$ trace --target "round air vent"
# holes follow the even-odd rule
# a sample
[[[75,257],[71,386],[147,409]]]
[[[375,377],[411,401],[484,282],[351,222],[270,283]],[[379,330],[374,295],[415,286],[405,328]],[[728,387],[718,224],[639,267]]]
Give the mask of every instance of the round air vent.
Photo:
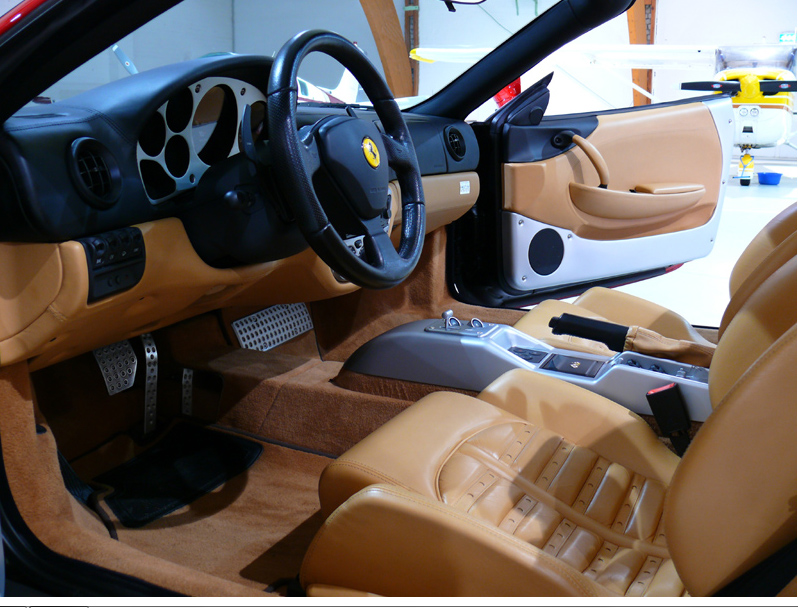
[[[455,160],[460,161],[465,157],[466,151],[466,147],[465,138],[459,130],[453,127],[447,127],[444,133],[445,137],[447,150]]]
[[[75,184],[82,198],[91,205],[103,209],[113,206],[118,199],[121,188],[121,176],[118,164],[108,148],[93,138],[84,137],[75,140],[70,147],[69,166]]]

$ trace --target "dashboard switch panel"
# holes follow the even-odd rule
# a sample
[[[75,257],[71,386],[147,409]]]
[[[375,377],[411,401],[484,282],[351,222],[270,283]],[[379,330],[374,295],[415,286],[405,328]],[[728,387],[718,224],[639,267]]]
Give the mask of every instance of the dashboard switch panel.
[[[89,290],[87,303],[91,303],[114,294],[130,289],[140,281],[143,275],[145,266],[145,248],[143,236],[139,229],[129,227],[79,239],[84,249],[87,257],[89,277]]]

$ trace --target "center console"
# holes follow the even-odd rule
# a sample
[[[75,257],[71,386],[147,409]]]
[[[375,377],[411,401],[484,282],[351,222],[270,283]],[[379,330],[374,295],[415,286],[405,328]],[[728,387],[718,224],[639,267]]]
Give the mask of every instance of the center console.
[[[422,320],[399,326],[373,339],[362,346],[346,361],[344,368],[358,373],[456,388],[480,391],[502,374],[514,368],[523,368],[562,379],[606,397],[638,413],[652,414],[645,395],[650,391],[672,383],[678,385],[691,420],[704,421],[712,411],[708,390],[708,369],[630,352],[626,352],[607,357],[555,348],[507,325],[485,323],[476,318],[466,322],[456,319],[448,310],[441,320]]]

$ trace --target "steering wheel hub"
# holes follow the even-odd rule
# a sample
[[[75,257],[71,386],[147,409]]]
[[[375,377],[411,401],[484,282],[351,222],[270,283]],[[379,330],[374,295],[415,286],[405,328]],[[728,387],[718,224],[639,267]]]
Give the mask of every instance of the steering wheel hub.
[[[349,117],[341,117],[324,124],[318,131],[317,138],[323,164],[354,212],[362,219],[367,220],[376,217],[382,213],[387,206],[389,174],[388,164],[380,161],[385,154],[381,144],[381,134],[374,123]]]

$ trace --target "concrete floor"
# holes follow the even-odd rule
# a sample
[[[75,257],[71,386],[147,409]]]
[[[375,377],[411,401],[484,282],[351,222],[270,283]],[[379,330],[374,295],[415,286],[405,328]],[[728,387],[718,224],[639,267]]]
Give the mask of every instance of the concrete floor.
[[[729,301],[728,280],[734,264],[753,237],[779,212],[798,199],[798,169],[795,164],[778,164],[764,162],[757,162],[757,171],[774,171],[784,174],[778,186],[759,185],[755,179],[749,187],[740,186],[738,180],[731,180],[726,192],[726,196],[715,246],[709,256],[687,263],[677,270],[666,275],[619,288],[619,290],[656,302],[682,315],[694,325],[717,326]]]

